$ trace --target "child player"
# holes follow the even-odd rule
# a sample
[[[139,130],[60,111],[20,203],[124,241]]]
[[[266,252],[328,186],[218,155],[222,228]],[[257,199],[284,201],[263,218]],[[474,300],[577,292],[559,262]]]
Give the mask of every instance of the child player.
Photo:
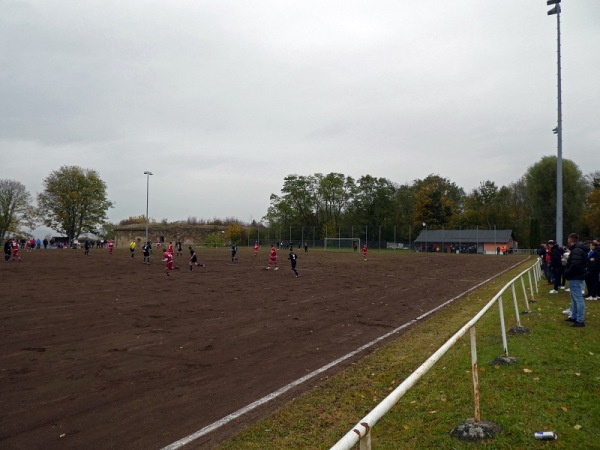
[[[277,250],[275,246],[276,245],[272,245],[269,256],[269,260],[267,269],[270,269],[272,264],[276,267],[274,270],[278,270],[277,261]]]
[[[108,244],[108,251],[111,256],[113,254],[114,244],[112,240],[109,240],[107,246]]]
[[[367,246],[365,243],[362,248],[362,252],[364,260],[366,261],[367,259],[367,250],[368,252]]]
[[[200,267],[205,267],[205,265],[201,263],[199,263],[197,255],[194,250],[191,246],[189,246],[190,255],[189,268],[191,272],[194,265]]]
[[[13,239],[12,244],[12,258],[13,262],[16,258],[17,261],[21,261],[21,259],[19,253],[19,243],[17,239]]]
[[[237,262],[236,254],[237,254],[238,249],[236,245],[232,245],[230,250],[231,254],[231,258],[232,262],[233,263]]]
[[[131,260],[135,259],[134,258],[135,251],[136,247],[136,243],[135,241],[131,241],[131,243],[129,244],[131,256]]]
[[[295,274],[297,278],[299,275],[297,269],[296,270],[297,258],[298,258],[292,247],[290,247],[290,252],[288,256],[289,261],[290,259],[291,265],[291,269]]]
[[[168,276],[169,278],[170,274],[169,272],[173,270],[179,270],[179,266],[174,266],[173,255],[174,254],[167,251],[165,251],[163,255],[164,258],[163,261],[166,262],[165,271],[167,278]]]
[[[143,263],[146,264],[150,264],[150,254],[151,244],[149,240],[142,248],[143,256]]]
[[[258,241],[255,241],[254,247],[253,250],[254,256],[256,257],[258,253],[259,248]]]

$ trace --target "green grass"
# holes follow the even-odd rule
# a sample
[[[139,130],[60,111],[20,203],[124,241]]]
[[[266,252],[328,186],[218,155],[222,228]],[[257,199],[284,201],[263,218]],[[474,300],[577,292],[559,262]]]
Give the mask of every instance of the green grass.
[[[600,449],[600,302],[586,302],[586,329],[572,329],[560,312],[569,305],[568,292],[549,296],[547,286],[540,284],[538,302],[530,305],[534,313],[521,316],[522,325],[530,328],[531,334],[508,337],[509,354],[518,358],[518,363],[511,366],[491,366],[491,362],[502,353],[498,311],[496,306],[477,324],[479,375],[481,393],[481,416],[502,426],[503,432],[494,439],[485,443],[485,448],[496,449],[542,448],[551,445],[555,448],[574,449]],[[322,379],[312,389],[219,446],[220,449],[302,449],[329,448],[477,312],[501,287],[521,270],[522,266],[457,302],[335,376]],[[461,442],[449,436],[450,430],[462,421],[473,416],[470,346],[467,333],[434,367],[373,429],[373,449],[420,449],[424,448],[469,449],[482,445]],[[508,327],[516,325],[512,298],[505,296],[504,307]],[[554,430],[560,438],[554,442],[535,441],[533,432]],[[517,284],[521,312],[524,308],[521,289]]]

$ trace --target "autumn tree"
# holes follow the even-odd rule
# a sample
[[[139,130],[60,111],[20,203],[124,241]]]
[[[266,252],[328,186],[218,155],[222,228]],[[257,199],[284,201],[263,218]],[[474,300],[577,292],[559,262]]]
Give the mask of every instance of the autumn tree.
[[[36,218],[35,209],[32,205],[32,199],[30,194],[22,183],[18,181],[6,179],[0,180],[0,241],[4,241],[5,237],[8,233],[18,234],[23,232],[22,228],[35,228],[36,222]]]
[[[241,226],[237,223],[231,223],[225,231],[225,238],[230,241],[234,245],[238,245],[241,243],[242,235],[242,230]]]
[[[465,195],[463,189],[459,187],[454,183],[449,180],[438,175],[432,174],[422,180],[418,180],[414,182],[415,195],[415,201],[413,213],[413,223],[418,228],[420,224],[425,223],[429,229],[440,229],[450,224],[452,220],[458,220],[458,215],[462,212],[463,200]]]
[[[585,210],[583,216],[585,226],[586,226],[591,237],[598,239],[600,236],[600,172],[595,172],[589,176],[590,183],[593,189],[587,196],[586,201]]]
[[[62,166],[61,168],[53,172],[43,181],[44,191],[38,195],[38,207],[44,223],[48,227],[66,235],[70,239],[76,238],[83,232],[94,232],[107,221],[107,210],[113,206],[112,202],[107,199],[106,186],[105,182],[101,179],[96,171],[82,168],[77,166]]]

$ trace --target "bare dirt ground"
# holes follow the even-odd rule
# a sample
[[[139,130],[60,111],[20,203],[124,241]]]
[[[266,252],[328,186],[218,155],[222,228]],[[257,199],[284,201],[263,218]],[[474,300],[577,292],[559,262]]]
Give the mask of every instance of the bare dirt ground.
[[[357,253],[299,252],[299,279],[290,270],[286,251],[280,251],[280,271],[266,270],[267,248],[262,248],[257,259],[246,248],[240,250],[238,263],[231,264],[228,249],[200,249],[199,256],[208,268],[188,272],[186,253],[175,261],[182,267],[167,280],[156,252],[151,265],[142,265],[139,251],[131,262],[127,250],[117,250],[111,257],[105,249],[94,249],[87,258],[81,250],[42,250],[21,254],[22,262],[0,263],[0,447],[4,449],[45,448],[144,449],[161,448],[233,412],[399,326],[519,261],[517,257],[507,256],[399,254],[370,252],[368,262]],[[188,448],[208,448],[298,392],[297,391],[191,444]]]

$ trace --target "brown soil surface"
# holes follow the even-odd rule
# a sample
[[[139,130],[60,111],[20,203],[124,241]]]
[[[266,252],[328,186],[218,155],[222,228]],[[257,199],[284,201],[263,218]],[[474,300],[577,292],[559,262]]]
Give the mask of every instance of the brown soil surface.
[[[173,272],[167,280],[159,257],[153,256],[152,265],[142,265],[140,251],[131,262],[127,250],[117,250],[111,257],[105,249],[92,250],[87,258],[81,250],[52,250],[21,253],[22,262],[0,263],[0,447],[4,449],[45,448],[143,449],[160,448],[186,436],[272,392],[414,318],[521,260],[511,256],[397,254],[371,251],[367,262],[358,253],[298,252],[299,279],[290,270],[286,251],[280,251],[280,271],[266,270],[267,248],[263,248],[255,259],[251,249],[242,248],[237,264],[231,264],[228,249],[200,249],[199,257],[208,267],[188,272],[187,257],[175,258],[182,270]],[[207,448],[298,393],[302,388],[190,444],[189,448]]]

